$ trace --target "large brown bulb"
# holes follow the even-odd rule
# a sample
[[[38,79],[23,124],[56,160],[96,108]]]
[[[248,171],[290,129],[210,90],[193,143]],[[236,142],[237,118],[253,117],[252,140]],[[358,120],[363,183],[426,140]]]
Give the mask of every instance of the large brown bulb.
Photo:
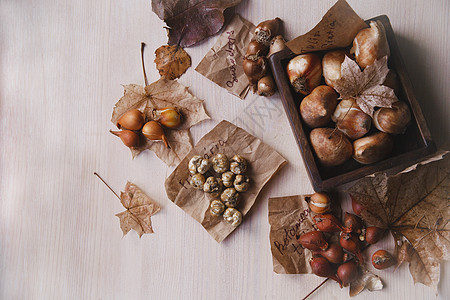
[[[362,164],[371,164],[380,161],[388,156],[391,152],[393,148],[394,144],[393,137],[388,134],[382,132],[378,132],[369,136],[364,137],[354,141],[353,144],[353,158],[358,162]]]
[[[289,80],[295,91],[300,93],[304,95],[308,95],[315,88],[320,84],[322,76],[322,70],[321,59],[317,54],[311,53],[306,54],[302,54],[295,57],[290,60],[287,66],[287,72]]]
[[[144,116],[142,112],[137,109],[131,109],[123,114],[118,120],[116,126],[120,129],[137,130],[141,129],[145,122]]]
[[[374,113],[373,122],[376,128],[383,132],[393,134],[395,135],[404,133],[411,119],[410,111],[408,105],[404,102],[398,101],[392,104],[392,108],[380,108]]]
[[[331,120],[331,116],[335,109],[337,105],[337,95],[335,91],[330,87],[326,85],[321,85],[316,87],[312,92],[303,99],[300,105],[300,113],[305,123],[310,127],[315,128],[324,126],[328,124]]]
[[[311,144],[315,152],[320,163],[326,167],[337,166],[344,163],[351,157],[352,153],[352,145],[343,133],[337,130],[330,128],[316,128],[311,131],[310,137]]]

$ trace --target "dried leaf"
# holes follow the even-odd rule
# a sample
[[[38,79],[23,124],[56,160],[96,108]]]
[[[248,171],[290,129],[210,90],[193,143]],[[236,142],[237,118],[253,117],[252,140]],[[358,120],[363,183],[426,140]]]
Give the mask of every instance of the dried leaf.
[[[205,111],[202,101],[191,94],[186,87],[176,81],[169,80],[162,78],[145,87],[132,84],[124,86],[124,95],[115,105],[113,112],[111,121],[115,125],[122,114],[131,109],[135,108],[145,113],[146,119],[151,120],[153,109],[168,107],[177,107],[183,116],[183,122],[179,129],[173,130],[165,130],[166,135],[171,149],[166,148],[161,141],[153,141],[146,139],[144,145],[131,150],[133,158],[140,154],[144,150],[148,149],[152,151],[169,166],[178,164],[192,148],[189,132],[190,127],[206,119],[210,118]]]
[[[191,65],[191,59],[189,55],[182,47],[175,45],[171,46],[165,45],[158,48],[155,52],[156,57],[155,62],[160,75],[170,80],[178,79]]]
[[[364,289],[368,289],[370,291],[380,290],[383,288],[383,284],[380,277],[372,273],[366,269],[364,268],[361,275],[354,281],[350,283],[349,294],[350,297],[353,297],[357,295],[363,291]]]
[[[334,86],[342,99],[347,99],[354,98],[356,102],[363,112],[373,117],[374,107],[391,107],[391,104],[398,100],[392,88],[381,85],[384,81],[389,70],[387,64],[387,56],[383,57],[367,67],[362,72],[356,62],[346,56],[344,61],[341,66],[341,77]]]
[[[206,38],[217,33],[222,27],[224,23],[224,18],[223,11],[238,4],[242,1],[240,0],[152,0],[152,10],[162,20],[164,20],[168,27],[169,45],[179,45],[183,47],[189,47]]]
[[[415,169],[406,173],[402,173],[389,177],[384,173],[377,174],[372,178],[365,178],[357,182],[349,191],[353,199],[365,207],[361,215],[367,223],[390,229],[399,245],[399,237],[404,236],[412,246],[413,251],[402,244],[398,253],[402,261],[410,261],[410,271],[415,281],[437,288],[439,280],[441,260],[449,260],[450,256],[450,197],[450,155],[446,154],[442,160],[432,161],[425,165],[417,165]]]
[[[124,193],[122,191],[120,197],[122,205],[128,210],[115,215],[120,219],[120,226],[125,236],[132,228],[136,231],[140,237],[144,234],[153,233],[151,221],[151,216],[160,211],[160,207],[149,198],[144,192],[131,182],[127,182]]]

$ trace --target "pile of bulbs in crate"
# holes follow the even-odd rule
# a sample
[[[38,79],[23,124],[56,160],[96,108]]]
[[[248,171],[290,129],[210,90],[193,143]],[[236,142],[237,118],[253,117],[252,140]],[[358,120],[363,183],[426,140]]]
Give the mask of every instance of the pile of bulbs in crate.
[[[384,236],[387,230],[373,226],[366,226],[358,216],[364,208],[352,200],[352,207],[355,214],[346,212],[342,223],[331,211],[331,199],[329,195],[325,193],[316,193],[306,198],[310,209],[313,213],[313,221],[318,230],[305,233],[299,237],[298,241],[303,247],[312,251],[312,257],[309,262],[313,273],[321,277],[326,277],[337,281],[341,287],[346,286],[358,278],[360,274],[360,270],[359,266],[365,262],[362,253],[368,246],[376,243]],[[394,265],[396,261],[391,254],[385,250],[378,250],[372,254],[372,265],[377,269],[385,269]]]

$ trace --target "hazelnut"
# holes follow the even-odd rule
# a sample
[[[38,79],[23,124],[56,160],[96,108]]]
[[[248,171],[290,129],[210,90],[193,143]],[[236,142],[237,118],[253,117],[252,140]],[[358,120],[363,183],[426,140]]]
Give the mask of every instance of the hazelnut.
[[[236,227],[241,224],[242,220],[242,213],[236,209],[234,208],[227,208],[224,213],[223,216],[224,220],[233,226]]]
[[[217,197],[222,189],[223,185],[222,184],[222,180],[214,177],[212,176],[211,176],[206,179],[206,180],[203,187],[203,191],[212,195],[213,196]]]
[[[188,167],[189,170],[191,174],[195,174],[197,173],[204,174],[208,171],[211,166],[211,162],[209,160],[198,155],[194,155],[189,162]]]
[[[210,213],[215,216],[219,216],[220,215],[224,212],[225,208],[225,205],[219,200],[213,200],[210,205]]]
[[[318,159],[321,164],[327,167],[336,166],[342,164],[350,158],[352,154],[352,145],[343,133],[337,130],[334,130],[330,128],[316,128],[311,131],[310,136],[311,144],[316,154]]]
[[[398,101],[393,103],[391,108],[380,108],[374,113],[373,122],[376,128],[383,132],[393,134],[399,134],[403,133],[406,129],[411,119],[410,111],[408,105],[404,102]]]
[[[205,183],[205,179],[203,175],[199,173],[195,174],[191,177],[190,182],[191,186],[197,189],[203,189],[203,187]]]
[[[392,151],[393,147],[393,138],[388,134],[381,132],[379,132],[372,135],[361,138],[353,142],[353,158],[358,162],[362,164],[371,164],[379,161],[383,159]]]
[[[226,155],[221,153],[217,153],[212,159],[212,165],[215,172],[220,174],[225,172],[225,171],[229,170],[230,164],[228,159]]]
[[[234,155],[231,160],[230,169],[234,174],[244,174],[247,170],[248,164],[246,160],[246,159],[239,155]]]
[[[332,118],[335,123],[336,121],[336,127],[348,137],[349,139],[354,140],[359,138],[365,135],[370,130],[372,121],[371,117],[362,111],[353,99],[344,99],[337,105],[336,109],[333,114]]]
[[[300,113],[305,123],[310,127],[314,128],[324,126],[331,121],[331,116],[335,109],[337,104],[337,95],[335,91],[330,87],[326,85],[322,85],[317,87],[307,96],[303,99],[300,105]]]
[[[224,190],[221,195],[221,199],[227,207],[236,207],[240,199],[239,198],[239,194],[236,190],[235,188],[228,188]]]
[[[248,177],[244,175],[236,175],[236,179],[234,181],[234,185],[235,189],[239,192],[243,192],[247,191],[250,186],[250,181]]]
[[[225,187],[229,187],[233,186],[234,178],[235,174],[234,173],[230,171],[225,171],[227,172],[222,173],[222,180],[223,184]]]

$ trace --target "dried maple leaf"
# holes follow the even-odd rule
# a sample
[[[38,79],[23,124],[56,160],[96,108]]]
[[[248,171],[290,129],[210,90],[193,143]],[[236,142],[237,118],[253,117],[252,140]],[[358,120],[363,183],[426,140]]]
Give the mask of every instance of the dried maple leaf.
[[[361,213],[362,218],[368,223],[381,227],[390,229],[396,241],[397,246],[402,245],[397,253],[402,261],[410,261],[410,270],[415,282],[420,282],[436,289],[439,281],[441,260],[449,260],[450,238],[450,177],[450,155],[446,154],[441,160],[435,160],[424,165],[420,164],[413,169],[393,176],[388,176],[384,173],[379,173],[371,178],[367,177],[357,182],[349,191],[352,198],[366,208]],[[410,244],[410,248],[401,242],[402,237],[406,238]]]
[[[130,182],[127,182],[124,193],[122,191],[120,197],[122,205],[128,210],[115,215],[120,219],[120,226],[125,236],[132,228],[136,231],[140,237],[144,234],[153,233],[151,221],[151,216],[160,211],[160,207],[140,189],[134,184]]]
[[[387,64],[387,58],[386,56],[376,61],[371,65],[367,66],[362,72],[356,62],[346,56],[344,61],[341,66],[341,78],[336,82],[335,87],[336,90],[342,99],[348,99],[353,98],[361,109],[362,111],[373,117],[374,107],[391,107],[391,104],[398,100],[392,88],[381,85],[384,81],[389,70]]]
[[[183,47],[189,47],[206,38],[217,33],[222,27],[224,23],[224,18],[223,11],[238,4],[242,1],[240,0],[157,0],[152,0],[152,10],[162,20],[164,20],[168,27],[169,45],[179,45]]]
[[[166,45],[158,48],[155,52],[156,57],[155,62],[160,75],[170,80],[178,79],[191,65],[191,57],[187,54],[183,48],[177,45],[170,46]]]
[[[151,119],[153,109],[168,107],[174,107],[178,108],[184,118],[181,125],[177,130],[164,130],[171,149],[166,148],[162,142],[145,139],[144,144],[131,150],[133,158],[145,150],[148,149],[152,151],[169,166],[178,164],[192,148],[189,132],[190,127],[206,119],[210,118],[205,111],[202,101],[191,94],[186,87],[176,81],[169,80],[162,78],[145,87],[138,85],[132,84],[124,86],[124,95],[115,105],[111,120],[113,124],[116,124],[121,115],[131,109],[138,109],[146,114],[146,119]]]

